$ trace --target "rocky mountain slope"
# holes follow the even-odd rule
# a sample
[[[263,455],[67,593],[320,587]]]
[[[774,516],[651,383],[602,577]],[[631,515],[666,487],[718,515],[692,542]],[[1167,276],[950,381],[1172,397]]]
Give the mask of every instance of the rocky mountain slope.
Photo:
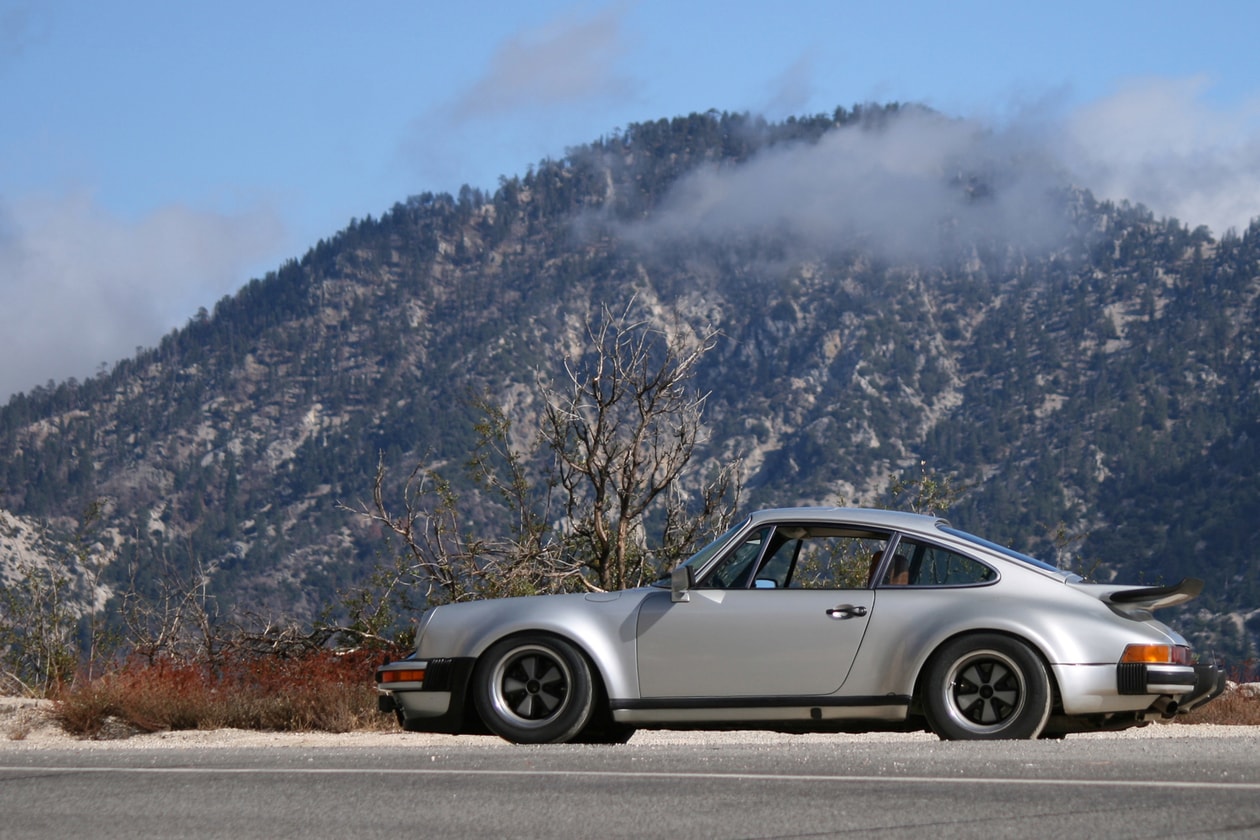
[[[777,123],[714,112],[632,126],[502,182],[495,192],[412,196],[377,219],[358,220],[106,374],[18,396],[0,410],[0,509],[66,530],[94,500],[104,501],[98,547],[112,551],[110,583],[154,587],[160,579],[208,577],[224,601],[258,614],[312,616],[388,551],[378,531],[342,507],[369,497],[378,461],[400,476],[418,462],[441,464],[457,482],[474,443],[478,396],[502,406],[523,436],[537,419],[535,376],[555,374],[582,343],[584,323],[609,304],[659,324],[676,314],[694,329],[721,331],[695,382],[708,396],[709,462],[744,459],[746,506],[846,502],[879,504],[890,477],[929,469],[968,489],[949,514],[954,523],[1106,579],[1169,581],[1187,574],[1205,578],[1208,593],[1176,620],[1203,645],[1240,663],[1253,656],[1260,631],[1260,474],[1260,338],[1260,225],[1219,237],[1136,207],[1100,202],[1047,165],[922,109],[887,105]],[[477,527],[494,529],[494,510],[482,507]]]

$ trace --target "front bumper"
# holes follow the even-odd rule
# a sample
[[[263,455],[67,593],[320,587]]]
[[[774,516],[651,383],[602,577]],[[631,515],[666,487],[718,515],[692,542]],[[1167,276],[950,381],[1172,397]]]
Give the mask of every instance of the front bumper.
[[[483,731],[477,714],[467,714],[469,689],[475,659],[471,658],[434,658],[427,660],[406,659],[384,665],[377,669],[378,709],[396,714],[402,727],[409,731],[457,734]],[[423,679],[401,681],[387,680],[388,672],[423,671]]]

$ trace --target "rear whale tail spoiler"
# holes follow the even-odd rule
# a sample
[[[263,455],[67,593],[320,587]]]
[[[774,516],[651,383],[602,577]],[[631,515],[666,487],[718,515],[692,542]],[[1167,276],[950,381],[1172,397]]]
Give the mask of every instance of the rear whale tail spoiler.
[[[1152,610],[1184,604],[1201,594],[1204,587],[1204,581],[1196,578],[1184,578],[1178,583],[1166,586],[1127,588],[1118,589],[1106,595],[1104,599],[1119,606],[1144,608]]]

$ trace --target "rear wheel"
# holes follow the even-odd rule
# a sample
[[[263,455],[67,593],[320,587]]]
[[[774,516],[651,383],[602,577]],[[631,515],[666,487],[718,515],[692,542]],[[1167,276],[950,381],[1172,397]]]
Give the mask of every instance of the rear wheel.
[[[594,693],[590,668],[582,654],[567,642],[551,636],[528,635],[503,640],[490,647],[483,656],[474,674],[474,699],[481,718],[492,732],[514,743],[563,743],[574,739],[591,722],[594,711]]]
[[[1049,679],[1040,657],[1024,642],[998,634],[977,634],[956,639],[943,646],[933,658],[926,674],[924,703],[931,729],[943,740],[1029,739],[1038,737],[1046,725],[1052,706]]]

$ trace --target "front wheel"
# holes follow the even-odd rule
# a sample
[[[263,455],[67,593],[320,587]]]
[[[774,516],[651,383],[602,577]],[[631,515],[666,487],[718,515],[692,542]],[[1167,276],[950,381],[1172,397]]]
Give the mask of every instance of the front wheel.
[[[926,673],[924,703],[931,729],[943,740],[1031,739],[1038,737],[1046,725],[1052,706],[1049,678],[1040,658],[1029,646],[1018,640],[998,634],[977,634],[956,639],[943,646],[933,658]]]
[[[509,741],[520,744],[561,743],[573,740],[591,721],[594,711],[594,695],[591,671],[583,655],[570,644],[558,638],[541,635],[528,635],[503,640],[490,647],[482,657],[474,674],[474,698],[479,715],[491,731]]]

